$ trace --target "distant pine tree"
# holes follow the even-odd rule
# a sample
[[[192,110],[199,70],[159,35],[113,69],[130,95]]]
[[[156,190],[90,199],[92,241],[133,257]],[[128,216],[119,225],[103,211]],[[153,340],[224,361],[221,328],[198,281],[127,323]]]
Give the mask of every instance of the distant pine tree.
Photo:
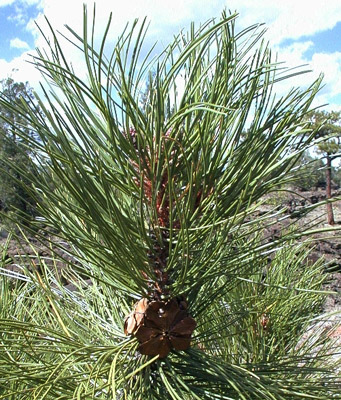
[[[317,137],[324,139],[326,139],[318,143],[317,148],[318,152],[322,154],[326,161],[325,175],[326,179],[326,198],[331,200],[332,196],[331,190],[332,184],[332,161],[340,156],[341,146],[341,112],[314,111],[310,114],[308,119],[312,127],[317,133]],[[327,210],[328,224],[333,225],[335,224],[335,222],[332,204],[331,202],[327,204]]]
[[[32,130],[30,130],[27,119],[15,111],[15,107],[20,107],[22,101],[30,103],[34,101],[34,97],[32,91],[27,82],[16,82],[10,78],[0,81],[2,96],[7,99],[10,104],[6,107],[4,104],[0,105],[0,210],[5,213],[15,209],[24,216],[33,216],[35,212],[35,202],[33,198],[30,194],[30,188],[31,182],[26,176],[27,172],[34,173],[35,167],[32,161],[32,150],[30,149],[29,142],[34,136]],[[26,135],[26,139],[22,138]]]

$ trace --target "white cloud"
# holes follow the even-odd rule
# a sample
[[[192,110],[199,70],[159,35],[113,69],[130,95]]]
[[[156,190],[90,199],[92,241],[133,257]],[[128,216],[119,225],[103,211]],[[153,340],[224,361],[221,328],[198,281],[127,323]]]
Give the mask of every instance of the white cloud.
[[[329,86],[331,95],[334,96],[341,93],[341,82],[340,78],[341,74],[341,52],[336,52],[329,54],[321,53],[317,53],[313,55],[312,60],[312,64],[313,68],[316,72],[321,71],[325,74],[325,83]]]
[[[320,0],[317,5],[308,0],[229,0],[226,3],[227,7],[238,10],[240,14],[240,23],[244,26],[248,26],[255,23],[265,22],[268,30],[267,36],[274,45],[284,39],[289,38],[297,39],[303,36],[312,35],[323,30],[332,29],[341,18],[341,4],[339,0]]]
[[[313,55],[311,63],[314,73],[317,74],[321,71],[324,75],[324,81],[323,79],[324,86],[321,91],[317,98],[322,103],[323,101],[324,104],[329,103],[327,107],[330,111],[331,110],[341,109],[340,103],[338,108],[334,103],[330,103],[330,99],[340,94],[341,94],[341,82],[339,77],[341,76],[341,52],[335,52],[331,54],[317,53]]]
[[[23,5],[30,6],[41,3],[41,0],[20,0],[20,1]]]
[[[15,58],[9,62],[3,59],[0,59],[0,72],[1,70],[0,80],[10,77],[19,82],[24,82],[28,81],[31,86],[35,88],[39,88],[39,82],[41,79],[40,74],[34,66],[27,61],[30,60],[30,54],[35,52],[28,52],[23,53],[20,57]]]
[[[110,11],[114,12],[110,37],[113,41],[121,32],[127,21],[132,22],[136,17],[141,18],[147,16],[151,23],[148,36],[151,42],[156,39],[165,46],[181,28],[187,29],[192,19],[201,24],[211,17],[219,17],[224,8],[238,11],[240,15],[237,21],[237,27],[245,27],[257,23],[266,23],[267,32],[266,36],[270,41],[272,46],[278,44],[284,39],[296,39],[306,35],[312,35],[320,31],[333,28],[337,22],[341,20],[341,5],[340,0],[320,0],[318,7],[312,5],[310,0],[211,0],[204,3],[200,0],[165,0],[161,2],[155,2],[155,0],[132,0],[125,2],[118,0],[96,0],[96,19],[97,31],[96,38],[100,37],[106,24]],[[83,2],[88,5],[89,20],[92,17],[93,0],[40,0],[39,6],[42,12],[37,19],[38,25],[45,26],[43,15],[47,17],[57,30],[63,30],[63,26],[67,24],[80,33],[82,32],[82,20]],[[43,43],[32,22],[28,23],[28,29],[37,34],[37,44],[39,48]],[[36,0],[21,0],[27,2]]]
[[[10,40],[10,46],[11,48],[24,49],[29,49],[30,47],[27,42],[24,41],[19,38],[15,38]]]
[[[135,17],[142,18],[146,16],[151,21],[150,34],[162,41],[167,41],[182,28],[187,28],[192,20],[201,23],[212,17],[219,17],[224,8],[233,11],[237,10],[241,14],[236,25],[243,27],[258,23],[265,23],[268,30],[267,38],[274,44],[280,43],[285,38],[297,39],[303,36],[312,35],[323,30],[332,29],[341,18],[341,5],[340,0],[320,0],[317,6],[312,4],[310,0],[211,0],[204,3],[200,0],[165,0],[161,2],[155,2],[155,0],[131,0],[126,2],[119,0],[96,0],[96,18],[98,27],[104,26],[111,10],[113,14],[113,35],[118,35],[124,27],[127,21],[133,21]],[[36,3],[42,11],[58,30],[66,23],[81,33],[83,3],[87,4],[89,15],[92,11],[94,0],[19,0],[23,3]],[[42,23],[42,15],[37,20]]]
[[[111,37],[116,38],[123,30],[127,22],[133,22],[136,17],[140,19],[147,17],[150,22],[149,37],[153,36],[156,40],[165,41],[165,45],[181,29],[189,26],[189,23],[193,20],[204,22],[209,18],[215,16],[219,16],[225,5],[225,1],[219,0],[210,0],[203,8],[200,0],[165,0],[161,2],[155,2],[155,0],[146,0],[142,1],[134,0],[127,1],[115,0],[109,2],[106,0],[96,0],[96,15],[97,37],[102,32],[108,20],[111,11],[113,14]],[[82,32],[83,14],[83,3],[87,4],[88,8],[89,20],[91,19],[94,1],[90,0],[62,0],[58,1],[52,0],[41,0],[40,5],[42,12],[37,21],[39,25],[44,25],[44,14],[56,29],[61,29],[65,24],[70,26],[78,32]],[[32,22],[29,26],[34,29]],[[64,13],[60,10],[68,10]]]
[[[183,27],[188,28],[191,20],[195,17],[199,22],[205,22],[209,17],[219,15],[225,4],[220,0],[211,0],[206,7],[198,7],[198,0],[166,0],[162,3],[157,3],[153,0],[123,2],[116,0],[109,2],[105,0],[96,0],[96,28],[95,41],[98,45],[101,39],[111,11],[113,12],[112,22],[108,42],[113,44],[122,32],[128,22],[132,23],[137,16],[140,20],[147,16],[150,25],[146,42],[147,49],[156,41],[160,42],[159,49],[163,49]],[[55,31],[60,31],[70,36],[67,32],[64,25],[68,25],[82,36],[83,29],[83,3],[87,3],[89,26],[92,20],[93,1],[87,0],[61,0],[57,2],[53,0],[42,0],[40,4],[42,11],[36,21],[30,20],[26,27],[35,37],[35,47],[46,48],[46,43],[36,26],[35,22],[42,28],[47,36],[51,36],[45,20],[45,16],[51,23]],[[65,56],[76,67],[81,78],[84,73],[81,68],[83,56],[69,43],[61,39]],[[66,12],[60,10],[68,10]]]
[[[3,6],[12,5],[10,4],[14,3],[15,0],[0,0],[0,7],[5,7]]]
[[[287,67],[296,67],[300,65],[306,65],[302,68],[312,72],[292,78],[277,85],[276,91],[283,95],[292,87],[307,87],[322,73],[324,74],[323,87],[316,97],[314,106],[330,103],[326,108],[330,110],[338,110],[341,106],[329,100],[341,93],[341,53],[337,52],[331,53],[314,53],[313,41],[298,41],[291,45],[284,47],[279,44],[286,39],[297,39],[313,35],[324,30],[332,29],[341,19],[341,4],[339,0],[320,0],[317,6],[312,4],[310,0],[287,0],[283,1],[277,0],[228,0],[228,6],[232,9],[236,8],[240,12],[239,25],[245,27],[258,22],[265,22],[267,30],[266,37],[270,42],[271,46],[278,55],[279,61],[283,61]],[[312,57],[308,59],[306,53],[308,49]]]
[[[107,19],[110,11],[112,11],[115,24],[124,25],[128,20],[132,21],[134,18],[147,16],[153,23],[160,26],[165,25],[173,25],[188,19],[200,19],[213,16],[211,12],[216,13],[216,10],[222,10],[224,6],[224,1],[212,0],[203,7],[198,7],[201,3],[197,0],[165,0],[159,3],[154,0],[147,0],[143,1],[133,0],[126,2],[116,0],[109,2],[106,0],[96,0],[96,12],[97,16],[100,20]],[[94,2],[91,0],[75,0],[71,1],[61,0],[57,2],[54,0],[42,0],[41,3],[45,14],[48,18],[53,17],[55,23],[59,24],[62,23],[74,23],[77,25],[82,21],[82,13],[83,3],[87,4],[89,12],[92,11]],[[59,10],[68,10],[67,14]]]
[[[292,86],[307,86],[323,71],[325,75],[325,87],[318,97],[318,101],[325,102],[331,96],[341,92],[341,87],[337,77],[341,74],[341,60],[338,53],[330,54],[315,53],[310,61],[306,57],[306,50],[313,51],[313,41],[296,42],[292,45],[284,48],[278,45],[285,39],[296,39],[328,29],[333,28],[337,22],[341,20],[341,5],[340,0],[320,0],[318,6],[312,5],[310,0],[211,0],[204,3],[200,0],[166,0],[159,2],[152,0],[132,0],[125,2],[118,0],[96,0],[96,33],[95,38],[98,44],[111,11],[113,11],[112,29],[109,35],[109,40],[112,44],[122,31],[128,21],[132,22],[136,17],[142,18],[146,15],[151,23],[147,40],[147,46],[157,40],[161,47],[167,44],[181,28],[187,29],[191,21],[204,22],[211,17],[219,17],[225,7],[232,11],[237,10],[240,15],[236,23],[238,30],[253,24],[265,22],[267,30],[266,38],[270,40],[271,46],[278,52],[280,61],[286,61],[286,65],[290,67],[310,63],[307,68],[311,68],[313,72],[284,82],[279,85],[279,90],[284,93]],[[65,32],[64,24],[68,24],[77,32],[82,34],[83,2],[87,3],[90,23],[92,18],[93,1],[87,0],[17,0],[24,4],[36,4],[41,11],[37,19],[38,24],[47,32],[43,14],[47,17],[55,29]],[[76,53],[73,47],[65,42],[65,54],[79,70],[81,67],[81,55]],[[27,24],[27,28],[34,36],[38,47],[46,47],[41,35],[32,20]],[[36,82],[37,73],[31,78],[26,72],[24,74],[29,81]],[[0,0],[0,4],[8,2],[12,0]]]
[[[329,100],[341,93],[341,81],[339,78],[341,75],[341,52],[327,53],[318,52],[313,54],[311,60],[308,60],[305,53],[309,49],[313,49],[313,44],[310,40],[305,42],[296,42],[289,46],[283,48],[275,47],[278,53],[279,61],[283,61],[285,66],[289,68],[293,68],[301,65],[303,69],[310,72],[303,74],[282,82],[277,87],[277,91],[280,95],[286,93],[290,87],[307,87],[322,74],[324,74],[323,85],[314,102],[314,106],[320,106],[328,103],[327,109],[332,110],[340,109],[341,105],[338,106]]]

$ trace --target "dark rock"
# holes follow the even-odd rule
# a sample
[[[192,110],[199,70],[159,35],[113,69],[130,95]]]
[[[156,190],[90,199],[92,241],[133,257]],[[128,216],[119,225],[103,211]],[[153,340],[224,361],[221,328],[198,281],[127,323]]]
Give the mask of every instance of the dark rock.
[[[311,204],[315,204],[319,202],[319,198],[315,195],[314,195],[310,197],[310,200]]]
[[[341,250],[341,244],[340,242],[336,243],[337,242],[331,242],[331,244],[330,244],[332,249],[337,250]]]

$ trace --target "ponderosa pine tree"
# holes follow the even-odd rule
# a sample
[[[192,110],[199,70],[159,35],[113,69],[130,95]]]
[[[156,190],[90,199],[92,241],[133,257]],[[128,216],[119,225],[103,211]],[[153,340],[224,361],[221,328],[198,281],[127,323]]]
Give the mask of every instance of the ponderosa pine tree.
[[[53,277],[39,253],[16,282],[3,279],[0,312],[0,399],[125,399],[134,400],[251,399],[340,399],[340,383],[336,377],[336,364],[328,355],[331,340],[323,328],[306,337],[312,318],[317,316],[324,296],[321,292],[321,263],[303,268],[307,251],[292,246],[292,241],[304,232],[287,232],[277,241],[264,241],[261,234],[263,225],[274,223],[272,216],[255,213],[264,195],[275,190],[290,179],[290,170],[305,150],[314,143],[314,133],[307,130],[305,119],[321,80],[302,90],[295,89],[279,99],[272,96],[277,82],[293,73],[278,70],[257,26],[236,33],[234,29],[236,15],[223,14],[221,20],[208,22],[196,30],[192,25],[188,34],[181,33],[157,58],[141,58],[146,23],[134,22],[130,30],[125,31],[110,52],[106,46],[107,28],[99,49],[94,48],[85,10],[82,37],[69,28],[69,40],[84,53],[88,79],[85,83],[65,57],[56,32],[44,32],[48,50],[40,52],[35,61],[36,66],[53,85],[44,87],[44,97],[38,100],[46,118],[40,118],[32,104],[11,105],[3,96],[0,102],[25,119],[39,138],[27,138],[45,168],[39,178],[30,175],[45,226],[57,229],[62,241],[51,244],[63,247],[65,242],[72,246],[71,254],[77,262],[64,266],[64,271],[78,288],[72,293]],[[148,77],[153,78],[141,108],[141,97]],[[177,91],[180,78],[184,87],[183,94]],[[91,285],[84,283],[84,277],[91,279]],[[270,252],[275,254],[269,265]]]
[[[29,185],[29,181],[25,177],[25,173],[29,170],[33,171],[30,155],[30,149],[28,149],[22,135],[16,134],[19,129],[28,136],[32,134],[27,123],[26,119],[13,111],[13,106],[18,105],[23,100],[29,102],[34,100],[32,90],[27,83],[17,82],[10,78],[0,81],[1,93],[11,104],[11,109],[3,105],[0,108],[0,210],[6,213],[11,210],[15,209],[25,214],[26,217],[34,215],[35,203],[28,190],[25,189],[25,185]]]
[[[308,118],[312,126],[317,132],[318,136],[324,140],[317,144],[317,151],[325,157],[326,161],[325,175],[326,181],[326,196],[328,200],[332,200],[332,194],[331,190],[332,182],[332,161],[339,156],[341,148],[341,124],[340,126],[341,118],[341,113],[333,111],[330,112],[317,110],[311,113]],[[327,205],[327,212],[328,224],[333,225],[335,224],[333,209],[331,201]]]

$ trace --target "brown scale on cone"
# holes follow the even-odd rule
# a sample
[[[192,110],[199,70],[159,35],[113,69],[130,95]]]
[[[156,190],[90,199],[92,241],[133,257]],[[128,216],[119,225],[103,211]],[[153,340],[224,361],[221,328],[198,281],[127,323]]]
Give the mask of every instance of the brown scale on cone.
[[[136,132],[131,128],[130,133],[130,139],[140,159],[139,164],[132,161],[132,165],[142,179],[134,181],[139,187],[142,183],[145,196],[151,204],[154,197],[156,210],[158,229],[158,239],[155,232],[151,231],[149,235],[153,245],[147,255],[152,276],[147,276],[146,272],[141,272],[148,283],[149,288],[147,298],[142,298],[135,304],[130,314],[126,317],[124,327],[125,334],[135,336],[140,343],[139,350],[141,354],[153,356],[157,355],[161,358],[165,358],[171,350],[187,350],[190,346],[191,336],[196,326],[195,320],[188,314],[186,301],[184,297],[172,298],[169,291],[170,281],[167,269],[167,263],[169,254],[168,231],[170,226],[169,219],[170,202],[167,195],[168,181],[168,173],[165,167],[157,195],[153,197],[153,186],[150,178],[151,172],[150,157],[147,157],[149,149],[138,149]],[[195,204],[199,204],[202,197],[201,191]],[[179,223],[175,221],[172,227],[179,227]],[[169,136],[168,132],[165,137]]]
[[[196,321],[187,313],[187,303],[183,297],[179,298],[175,298],[165,301],[149,301],[144,297],[136,303],[133,310],[128,316],[125,321],[125,335],[134,335],[140,343],[139,350],[141,354],[152,356],[159,355],[160,358],[165,358],[172,349],[177,350],[187,350],[190,346],[191,336],[196,326]]]

